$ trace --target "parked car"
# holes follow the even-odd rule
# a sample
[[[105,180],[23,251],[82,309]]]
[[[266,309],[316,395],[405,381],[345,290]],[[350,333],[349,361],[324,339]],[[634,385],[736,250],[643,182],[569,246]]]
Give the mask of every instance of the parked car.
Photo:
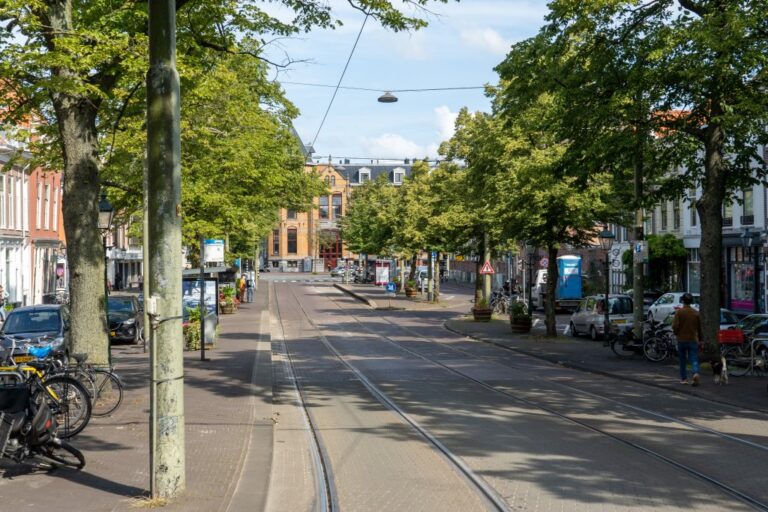
[[[746,337],[753,337],[756,335],[764,336],[768,331],[768,314],[752,314],[742,319],[734,326],[741,329]]]
[[[340,265],[333,269],[332,269],[330,273],[331,277],[343,277],[345,273],[346,269],[346,267],[342,265]]]
[[[650,308],[664,293],[657,290],[652,289],[650,290],[644,290],[643,295],[643,309],[644,317],[647,317]],[[629,289],[631,290],[626,291],[626,294],[634,298],[633,290]]]
[[[721,331],[722,330],[734,328],[738,326],[739,321],[737,316],[731,311],[722,307],[720,310],[720,323],[719,327]],[[674,311],[666,316],[663,322],[671,327],[674,317]]]
[[[130,342],[135,344],[141,342],[141,329],[143,322],[143,315],[137,297],[132,295],[111,295],[108,299],[108,314],[109,336],[110,342],[115,341]]]
[[[570,330],[572,335],[588,334],[595,341],[604,334],[605,295],[594,295],[583,298],[579,304],[577,309],[572,315],[570,321]],[[609,319],[612,324],[631,329],[633,325],[633,302],[631,296],[623,294],[613,294],[608,296]]]
[[[672,313],[683,306],[682,301],[682,297],[685,292],[671,292],[664,294],[655,301],[649,308],[647,315],[648,321],[663,321]],[[690,294],[694,297],[692,307],[698,310],[700,299],[699,294]]]
[[[62,348],[65,344],[65,340],[69,327],[69,312],[67,306],[58,304],[54,305],[40,305],[20,307],[9,312],[0,332],[3,348],[11,348],[15,338],[17,349],[17,354],[25,354],[30,346],[39,343],[50,344],[56,349]],[[33,340],[30,343],[23,340]]]

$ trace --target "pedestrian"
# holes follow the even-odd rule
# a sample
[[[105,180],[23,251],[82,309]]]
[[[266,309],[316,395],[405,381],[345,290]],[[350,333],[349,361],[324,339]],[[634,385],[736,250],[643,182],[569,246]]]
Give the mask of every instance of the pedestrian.
[[[240,279],[238,283],[239,299],[242,303],[246,301],[245,288],[246,290],[246,278],[245,274],[242,274]]]
[[[115,276],[115,280],[114,289],[119,292],[122,288],[122,274],[118,271]]]
[[[672,327],[678,343],[678,348],[680,379],[681,384],[688,384],[687,369],[688,360],[690,360],[693,374],[692,377],[692,386],[698,386],[700,382],[698,352],[698,343],[703,341],[699,312],[692,308],[693,296],[689,293],[684,293],[681,299],[683,307],[675,312]]]
[[[249,277],[246,282],[246,292],[247,300],[248,304],[253,302],[255,284],[252,278]]]

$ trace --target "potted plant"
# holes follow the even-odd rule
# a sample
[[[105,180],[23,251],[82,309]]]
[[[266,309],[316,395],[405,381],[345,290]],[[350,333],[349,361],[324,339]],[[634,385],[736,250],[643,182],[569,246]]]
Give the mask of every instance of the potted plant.
[[[418,289],[417,287],[417,283],[415,279],[410,279],[406,281],[406,288],[405,286],[406,297],[416,297]]]
[[[490,322],[493,310],[490,307],[487,298],[481,298],[476,301],[474,306],[472,309],[473,316],[475,321],[482,322]]]
[[[201,316],[200,307],[194,308],[187,308],[189,319],[188,323],[183,328],[183,332],[185,344],[187,350],[199,350],[201,341],[200,330],[200,320]]]
[[[220,300],[219,302],[222,315],[223,314],[233,314],[235,311],[235,305],[236,291],[233,286],[223,286],[220,290]]]
[[[510,305],[510,323],[512,332],[519,334],[531,332],[532,324],[532,320],[531,316],[528,312],[527,307],[523,302],[515,301]]]

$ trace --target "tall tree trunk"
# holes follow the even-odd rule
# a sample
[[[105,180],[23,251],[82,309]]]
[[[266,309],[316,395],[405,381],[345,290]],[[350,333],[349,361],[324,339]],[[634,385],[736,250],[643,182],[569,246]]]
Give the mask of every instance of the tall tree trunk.
[[[546,335],[549,337],[557,337],[556,318],[556,290],[559,277],[557,263],[558,249],[557,245],[548,245],[547,290],[545,305],[545,315]]]
[[[437,303],[439,302],[440,292],[440,267],[441,253],[437,251],[437,260],[435,266],[436,266],[437,276],[434,276],[434,287],[433,292],[434,302]]]
[[[87,353],[90,361],[96,364],[107,364],[109,348],[107,335],[104,272],[105,256],[98,225],[98,206],[100,189],[96,119],[97,109],[89,100],[62,94],[54,94],[52,98],[57,117],[64,160],[62,209],[67,245],[67,256],[70,273],[70,301],[71,323],[69,334],[70,352],[75,353]]]
[[[705,177],[702,184],[702,195],[696,206],[700,217],[701,227],[700,258],[701,271],[700,310],[704,342],[710,349],[715,346],[717,333],[719,329],[722,252],[722,206],[725,195],[726,168],[722,151],[725,135],[721,126],[712,123],[704,131],[705,157]]]

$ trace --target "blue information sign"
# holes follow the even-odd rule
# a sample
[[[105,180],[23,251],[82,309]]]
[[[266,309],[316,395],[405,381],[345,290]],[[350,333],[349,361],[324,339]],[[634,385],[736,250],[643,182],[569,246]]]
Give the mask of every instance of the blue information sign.
[[[389,293],[395,293],[396,291],[396,284],[393,282],[388,282],[386,286],[386,291]]]

